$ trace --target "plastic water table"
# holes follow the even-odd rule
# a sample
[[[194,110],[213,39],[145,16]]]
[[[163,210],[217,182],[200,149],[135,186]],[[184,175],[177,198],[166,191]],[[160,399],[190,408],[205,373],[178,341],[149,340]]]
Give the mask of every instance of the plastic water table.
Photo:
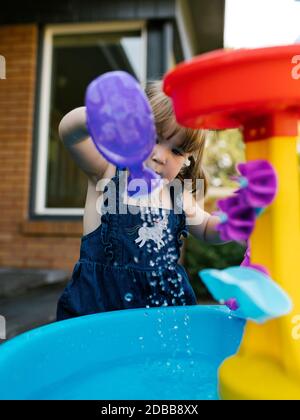
[[[297,73],[295,56],[299,55],[299,45],[256,49],[222,50],[204,54],[178,66],[166,75],[164,82],[164,91],[172,98],[177,119],[180,124],[188,127],[214,129],[243,128],[247,160],[260,159],[267,159],[275,167],[279,180],[279,190],[276,200],[258,220],[250,241],[252,258],[252,262],[265,266],[279,285],[286,291],[293,301],[293,311],[287,316],[259,325],[252,322],[247,323],[243,340],[238,354],[225,361],[220,370],[220,396],[225,399],[300,399],[300,341],[292,332],[300,313],[300,294],[299,290],[300,268],[299,262],[300,250],[300,208],[299,165],[297,151],[298,122],[300,110],[300,80],[294,75]]]
[[[0,346],[0,399],[46,399],[137,400],[178,400],[217,399],[217,369],[223,360],[237,351],[243,333],[244,321],[231,315],[229,309],[218,306],[182,306],[176,307],[125,310],[85,316],[48,325],[25,333]]]

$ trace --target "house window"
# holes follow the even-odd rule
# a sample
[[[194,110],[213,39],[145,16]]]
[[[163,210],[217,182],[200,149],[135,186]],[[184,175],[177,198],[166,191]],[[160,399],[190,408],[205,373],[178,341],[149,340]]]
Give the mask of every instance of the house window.
[[[72,25],[47,27],[44,34],[42,72],[41,79],[40,98],[38,110],[38,127],[35,180],[34,215],[79,216],[83,215],[87,185],[87,177],[75,164],[64,147],[58,136],[58,125],[63,116],[72,109],[84,105],[85,90],[92,80],[103,73],[114,70],[125,70],[144,83],[146,76],[146,56],[145,27],[142,21],[137,23],[115,24]]]

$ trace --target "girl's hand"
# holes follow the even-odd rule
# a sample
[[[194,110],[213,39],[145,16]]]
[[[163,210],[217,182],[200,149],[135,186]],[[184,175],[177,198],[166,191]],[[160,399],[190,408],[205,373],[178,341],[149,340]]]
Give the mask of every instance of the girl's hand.
[[[188,230],[193,236],[202,241],[206,242],[210,244],[220,244],[229,243],[223,241],[220,237],[220,235],[216,228],[221,221],[219,217],[211,215],[203,209],[201,205],[197,202],[190,192],[184,190],[183,197],[183,207],[186,214],[186,221]]]

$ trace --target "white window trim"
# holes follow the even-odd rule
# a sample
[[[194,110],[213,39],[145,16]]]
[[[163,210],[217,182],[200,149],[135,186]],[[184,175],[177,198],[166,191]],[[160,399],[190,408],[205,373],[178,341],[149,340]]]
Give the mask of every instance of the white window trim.
[[[46,190],[48,154],[49,126],[50,103],[52,65],[53,35],[100,32],[104,33],[116,31],[140,30],[142,39],[142,50],[143,54],[142,61],[143,65],[142,72],[143,78],[142,83],[146,82],[147,50],[147,30],[145,21],[134,21],[130,22],[102,22],[89,24],[67,24],[49,25],[44,29],[43,42],[43,50],[41,76],[41,83],[38,121],[37,162],[36,177],[36,187],[34,201],[34,215],[64,216],[82,216],[84,213],[84,208],[49,208],[45,207],[46,197]]]

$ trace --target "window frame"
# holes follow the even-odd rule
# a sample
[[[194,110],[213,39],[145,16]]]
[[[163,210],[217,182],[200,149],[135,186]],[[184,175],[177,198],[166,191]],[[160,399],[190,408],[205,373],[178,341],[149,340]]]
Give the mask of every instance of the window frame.
[[[129,31],[141,31],[142,49],[142,83],[146,82],[147,72],[147,26],[146,21],[140,20],[139,21],[117,22],[112,21],[108,22],[69,24],[63,24],[49,25],[45,26],[41,32],[41,60],[40,71],[38,76],[40,81],[37,85],[39,86],[38,93],[36,100],[37,105],[36,110],[36,139],[35,143],[36,147],[33,160],[34,166],[33,174],[34,178],[32,186],[31,218],[67,218],[82,217],[84,213],[84,208],[52,208],[46,207],[47,179],[48,162],[50,109],[51,97],[52,64],[53,44],[53,36],[58,35],[88,33],[103,33]]]

